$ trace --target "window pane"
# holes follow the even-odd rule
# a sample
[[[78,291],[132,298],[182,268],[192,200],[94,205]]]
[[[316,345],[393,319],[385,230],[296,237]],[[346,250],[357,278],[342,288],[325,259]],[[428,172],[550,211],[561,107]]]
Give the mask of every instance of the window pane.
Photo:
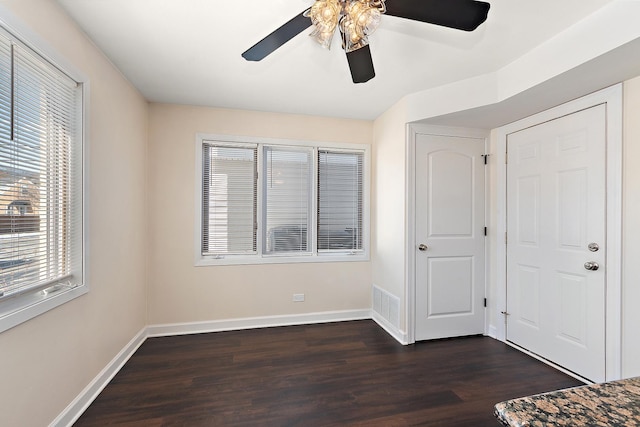
[[[266,204],[265,253],[298,252],[310,252],[308,233],[310,228],[311,184],[312,150],[274,147],[265,147],[265,196]]]
[[[256,167],[257,149],[253,147],[231,147],[208,144],[203,144],[203,227],[202,254],[243,254],[256,252]]]
[[[320,149],[318,156],[318,251],[341,250],[358,251],[363,249],[362,243],[363,189],[363,153],[332,152]]]
[[[18,45],[13,45],[13,126],[6,127],[7,118],[0,118],[0,289],[6,297],[26,290],[63,281],[70,285],[81,284],[82,274],[72,275],[81,271],[81,261],[71,256],[78,252],[77,243],[82,231],[82,221],[71,221],[80,215],[82,203],[72,203],[72,197],[81,201],[82,188],[75,188],[75,174],[82,172],[73,170],[72,159],[80,155],[74,151],[74,142],[78,136],[78,112],[80,92],[77,84],[41,58]],[[0,78],[0,109],[3,116],[9,110],[4,90],[11,91],[11,85],[7,86],[4,78]]]

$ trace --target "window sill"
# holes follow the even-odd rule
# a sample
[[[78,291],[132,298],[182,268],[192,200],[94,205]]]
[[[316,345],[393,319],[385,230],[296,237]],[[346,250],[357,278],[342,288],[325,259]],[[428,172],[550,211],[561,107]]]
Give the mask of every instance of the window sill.
[[[81,285],[73,288],[62,289],[50,293],[46,293],[40,290],[9,298],[4,301],[0,301],[0,333],[12,328],[76,298],[88,292],[87,285]]]
[[[340,254],[311,254],[299,256],[294,256],[276,255],[266,256],[252,255],[248,256],[238,255],[230,255],[223,258],[205,257],[197,257],[195,263],[196,267],[228,265],[250,265],[273,264],[317,263],[364,262],[370,261],[368,253],[346,254]]]

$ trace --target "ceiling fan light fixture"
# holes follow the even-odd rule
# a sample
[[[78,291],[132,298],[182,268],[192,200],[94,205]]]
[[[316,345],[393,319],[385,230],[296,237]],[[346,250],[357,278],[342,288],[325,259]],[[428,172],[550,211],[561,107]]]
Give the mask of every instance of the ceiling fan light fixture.
[[[314,29],[310,35],[322,46],[329,49],[337,26],[341,15],[342,7],[339,0],[316,0],[312,7],[304,14],[311,19]]]
[[[374,32],[380,23],[382,14],[386,12],[385,0],[316,0],[312,6],[305,14],[312,22],[314,29],[310,35],[325,48],[330,48],[331,43],[336,27],[339,27],[342,37],[343,47],[348,53],[368,45],[368,36]]]
[[[369,35],[375,31],[380,23],[382,14],[386,11],[384,0],[352,0],[345,5],[345,13],[358,29],[358,31],[365,35]]]
[[[372,34],[377,28],[381,20],[381,17],[385,10],[384,0],[352,0],[344,3],[343,14],[340,21],[340,30],[342,34],[343,47],[347,53],[354,51],[368,45],[368,35]]]
[[[340,30],[342,37],[342,45],[344,50],[348,53],[352,52],[365,46],[369,44],[368,37],[364,34],[358,31],[354,24],[346,20],[341,22]]]
[[[335,28],[332,30],[323,30],[316,26],[310,35],[310,36],[323,47],[327,49],[330,49],[333,38],[335,32]]]

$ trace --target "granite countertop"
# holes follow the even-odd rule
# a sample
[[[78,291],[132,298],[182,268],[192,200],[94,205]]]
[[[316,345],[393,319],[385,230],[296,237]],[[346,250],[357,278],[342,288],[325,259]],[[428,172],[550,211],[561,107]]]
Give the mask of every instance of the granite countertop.
[[[504,426],[526,427],[573,426],[631,427],[640,425],[640,377],[630,379],[577,387],[538,395],[505,401],[495,405],[495,415]]]

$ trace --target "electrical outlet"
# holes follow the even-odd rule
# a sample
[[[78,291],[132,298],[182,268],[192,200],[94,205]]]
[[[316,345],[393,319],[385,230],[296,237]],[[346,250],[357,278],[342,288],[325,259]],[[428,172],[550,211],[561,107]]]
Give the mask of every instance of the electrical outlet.
[[[293,294],[293,302],[304,302],[305,300],[305,294]]]

